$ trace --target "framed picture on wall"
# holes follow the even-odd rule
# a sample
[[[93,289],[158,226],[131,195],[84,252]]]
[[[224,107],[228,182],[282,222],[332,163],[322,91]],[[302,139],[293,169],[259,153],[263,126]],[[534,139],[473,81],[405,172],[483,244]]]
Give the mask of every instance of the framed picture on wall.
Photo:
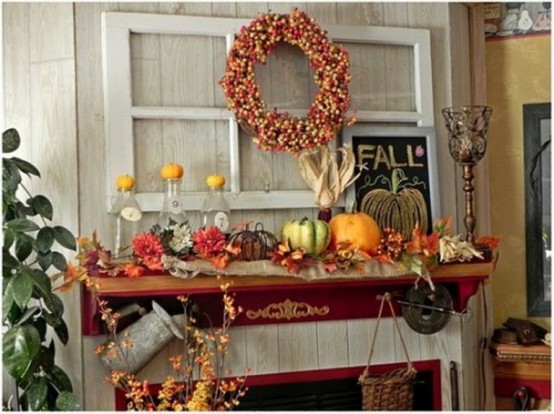
[[[390,227],[402,232],[405,238],[409,239],[416,224],[426,233],[432,232],[432,219],[440,217],[440,203],[436,156],[435,133],[434,128],[404,127],[379,127],[368,125],[355,125],[343,130],[342,142],[352,146],[358,165],[363,165],[360,176],[347,190],[347,204],[355,200],[358,211],[367,213],[377,221],[381,228]]]
[[[551,175],[552,162],[551,143],[551,103],[546,103],[523,104],[524,134],[524,147],[525,195],[526,247],[527,310],[529,316],[550,316],[551,310],[552,235],[551,218],[552,214],[551,203],[552,192]]]

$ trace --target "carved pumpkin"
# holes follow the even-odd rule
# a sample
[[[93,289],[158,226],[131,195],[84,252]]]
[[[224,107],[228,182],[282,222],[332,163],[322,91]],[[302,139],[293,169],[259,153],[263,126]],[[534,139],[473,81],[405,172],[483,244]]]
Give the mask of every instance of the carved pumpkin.
[[[381,229],[390,228],[399,231],[406,240],[410,240],[412,235],[413,230],[418,222],[423,235],[428,232],[428,212],[425,200],[422,193],[418,190],[414,188],[406,188],[404,182],[408,180],[401,169],[394,169],[392,172],[392,181],[390,190],[384,189],[375,189],[368,192],[362,200],[360,210],[366,213],[375,219]]]
[[[303,248],[309,254],[317,255],[324,251],[329,244],[330,240],[330,232],[329,225],[324,220],[309,220],[305,218],[301,220],[289,220],[284,223],[281,233],[281,241],[284,242],[288,241],[292,250]]]
[[[278,242],[274,235],[268,231],[264,230],[262,223],[257,223],[253,231],[249,230],[247,224],[244,230],[234,232],[230,237],[229,243],[235,247],[240,247],[239,260],[250,261],[263,260],[268,258],[270,253],[274,251],[278,246]]]
[[[353,248],[357,248],[362,251],[368,252],[379,246],[381,238],[381,232],[377,223],[373,218],[366,214],[361,213],[344,213],[336,215],[332,218],[329,224],[331,231],[331,244],[336,247],[339,243],[349,243]]]

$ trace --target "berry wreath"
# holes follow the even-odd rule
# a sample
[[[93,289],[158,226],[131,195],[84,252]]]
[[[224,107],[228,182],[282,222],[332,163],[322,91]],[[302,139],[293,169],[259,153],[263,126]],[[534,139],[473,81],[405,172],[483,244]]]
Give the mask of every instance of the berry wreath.
[[[330,42],[324,30],[311,18],[305,13],[295,8],[290,14],[267,13],[259,15],[249,26],[241,28],[228,55],[225,74],[220,82],[228,102],[228,108],[235,114],[237,121],[253,138],[259,149],[276,152],[283,151],[298,155],[304,150],[312,150],[333,140],[337,132],[345,125],[349,125],[356,120],[345,118],[350,105],[350,96],[348,88],[351,76],[348,70],[350,64],[347,50]],[[314,72],[314,80],[319,89],[309,110],[307,118],[296,118],[286,112],[278,113],[276,108],[268,112],[266,104],[260,95],[260,89],[255,80],[255,64],[260,63],[265,64],[269,55],[279,42],[284,42],[298,47],[305,53]]]

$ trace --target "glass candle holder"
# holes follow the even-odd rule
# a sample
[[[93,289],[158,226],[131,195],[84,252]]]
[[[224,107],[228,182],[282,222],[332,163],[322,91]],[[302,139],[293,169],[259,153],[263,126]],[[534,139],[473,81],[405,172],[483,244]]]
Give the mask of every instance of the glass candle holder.
[[[462,166],[463,172],[465,199],[465,213],[464,222],[466,229],[466,239],[469,243],[474,244],[474,232],[476,221],[473,205],[473,194],[474,190],[473,183],[473,167],[485,156],[487,145],[487,140],[486,136],[488,128],[488,124],[492,113],[492,108],[488,106],[463,106],[458,108],[452,107],[443,109],[442,112],[449,134],[449,147],[450,153],[456,163]]]

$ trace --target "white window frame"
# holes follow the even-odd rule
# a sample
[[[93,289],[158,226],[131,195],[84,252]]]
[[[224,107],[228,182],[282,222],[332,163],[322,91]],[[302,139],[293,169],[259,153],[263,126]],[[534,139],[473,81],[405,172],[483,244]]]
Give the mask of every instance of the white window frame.
[[[225,193],[232,209],[243,210],[254,209],[315,208],[312,190],[268,191],[242,191],[240,185],[239,129],[233,113],[224,108],[210,107],[170,107],[136,106],[132,104],[131,57],[130,42],[131,33],[211,36],[225,38],[227,52],[232,46],[234,36],[242,26],[250,25],[251,19],[245,19],[130,13],[104,12],[102,16],[102,38],[106,157],[107,207],[109,211],[116,195],[113,185],[117,176],[123,172],[135,174],[133,136],[133,119],[223,120],[229,123],[230,168],[230,192]],[[347,43],[360,43],[411,46],[414,52],[414,77],[416,110],[411,112],[357,110],[355,116],[359,122],[383,122],[408,123],[423,127],[433,126],[433,106],[430,45],[429,30],[364,26],[324,25],[332,41]],[[163,197],[163,193],[137,193],[137,199],[143,211],[159,211]],[[190,210],[199,210],[206,192],[187,192],[187,203]],[[308,111],[279,108],[296,116],[305,116]]]

